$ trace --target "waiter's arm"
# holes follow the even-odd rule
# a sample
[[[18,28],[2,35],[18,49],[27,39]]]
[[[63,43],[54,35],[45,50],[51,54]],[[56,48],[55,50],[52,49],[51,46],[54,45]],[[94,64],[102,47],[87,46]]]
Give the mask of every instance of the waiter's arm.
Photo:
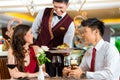
[[[36,39],[38,35],[37,30],[38,32],[38,28],[39,28],[42,21],[42,19],[44,12],[45,9],[43,9],[39,11],[32,25],[32,32],[34,36],[35,40]]]
[[[70,47],[70,49],[73,45],[73,40],[75,32],[75,26],[73,22],[72,22],[69,27],[67,32],[66,33],[64,37],[64,43],[67,43]]]

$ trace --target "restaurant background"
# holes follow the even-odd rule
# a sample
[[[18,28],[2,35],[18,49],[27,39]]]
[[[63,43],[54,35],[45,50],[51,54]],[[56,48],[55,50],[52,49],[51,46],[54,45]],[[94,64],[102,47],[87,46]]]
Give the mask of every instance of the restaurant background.
[[[104,39],[115,45],[119,50],[120,52],[120,0],[84,0],[70,0],[70,5],[68,10],[68,14],[74,19],[74,22],[76,26],[76,33],[75,35],[73,45],[74,43],[74,47],[83,49],[87,50],[86,49],[90,47],[88,46],[83,46],[85,45],[81,42],[80,44],[81,37],[79,33],[77,32],[79,29],[81,20],[92,17],[95,17],[100,19],[105,23],[106,27],[104,37]],[[16,18],[17,18],[22,21],[23,24],[27,24],[31,26],[39,10],[46,7],[50,7],[54,6],[50,3],[52,3],[52,0],[16,0],[0,0],[0,39],[3,38],[9,39],[8,38],[5,33],[6,33],[8,23],[11,19]],[[3,47],[5,44],[5,42],[1,40],[0,41],[0,58],[1,60],[0,65],[5,65],[6,59],[7,58],[2,56],[5,54],[6,56],[6,52],[4,52],[8,49],[3,49]],[[82,50],[77,50],[72,52],[73,54],[70,56],[75,57],[79,57],[79,63],[82,55],[83,56],[84,51]],[[12,25],[16,25],[18,23],[14,21]],[[2,73],[6,72],[6,70],[3,70]],[[6,76],[3,76],[3,78],[6,78]],[[7,68],[4,66],[0,66],[0,67],[4,67]],[[0,69],[0,74],[1,72],[1,70]],[[2,63],[3,62],[5,63]]]
[[[120,1],[118,0],[83,0],[70,0],[70,5],[68,9],[68,13],[73,19],[76,26],[76,31],[73,43],[74,47],[78,48],[85,49],[89,48],[89,46],[84,46],[84,42],[83,44],[82,41],[79,31],[80,25],[81,20],[92,17],[95,17],[101,19],[105,24],[106,25],[105,32],[104,37],[103,35],[104,40],[108,41],[113,44],[119,49],[120,49],[120,14]],[[31,26],[39,10],[46,7],[50,7],[54,6],[50,3],[52,3],[52,0],[47,0],[43,1],[39,0],[1,0],[0,3],[0,38],[3,38],[8,39],[7,35],[6,37],[6,32],[8,24],[9,21],[15,18],[16,18],[22,21],[23,24],[27,24]],[[4,51],[8,49],[3,49],[6,48],[5,41],[0,40],[0,51]],[[17,21],[15,21],[10,25],[14,25],[13,26],[17,24]],[[7,3],[11,3],[12,4],[7,4]]]

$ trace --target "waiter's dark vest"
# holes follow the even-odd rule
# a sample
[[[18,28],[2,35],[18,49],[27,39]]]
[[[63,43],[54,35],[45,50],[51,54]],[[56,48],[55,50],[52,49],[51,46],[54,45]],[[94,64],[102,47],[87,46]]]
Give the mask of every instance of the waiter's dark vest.
[[[73,20],[67,13],[55,26],[51,29],[50,21],[51,15],[53,16],[53,9],[51,8],[46,8],[44,12],[43,19],[42,17],[42,22],[40,26],[40,31],[38,32],[40,32],[37,39],[36,38],[35,44],[40,46],[44,45],[50,47],[48,48],[57,47],[59,45],[63,44],[63,40],[64,36],[66,33],[70,25]],[[52,65],[49,64],[51,63],[46,63],[46,69],[47,73],[51,76],[55,76],[54,72],[52,72],[56,69],[54,68],[53,70]],[[49,53],[46,53],[47,57],[52,60],[52,58],[53,54]],[[61,68],[60,66],[61,69],[58,70],[60,70],[59,74],[60,73],[59,75],[61,76],[62,74],[63,64]],[[61,56],[62,60],[63,63],[64,58],[65,57],[61,54],[58,55]],[[53,36],[50,35],[52,34]],[[50,28],[51,30],[50,32]]]
[[[49,26],[48,28],[49,24],[49,18],[51,17],[49,17],[52,13],[51,14],[52,8],[46,8],[43,16],[41,25],[40,26],[40,32],[39,30],[40,34],[38,36],[37,41],[36,39],[35,44],[40,45],[38,46],[45,45],[49,47],[49,48],[58,46],[59,45],[63,43],[63,39],[65,34],[67,31],[69,27],[69,26],[73,20],[72,19],[68,14],[65,15],[60,22],[57,23],[54,27],[53,29],[52,27],[52,32],[54,37],[53,38],[52,40],[51,37],[49,29]]]

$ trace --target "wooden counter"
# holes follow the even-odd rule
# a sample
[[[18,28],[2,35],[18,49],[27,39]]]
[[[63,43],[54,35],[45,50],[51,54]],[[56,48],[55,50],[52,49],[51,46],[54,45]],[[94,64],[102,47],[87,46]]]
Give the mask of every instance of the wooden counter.
[[[7,52],[0,52],[0,79],[9,79],[10,77],[8,69],[6,65],[7,59]]]

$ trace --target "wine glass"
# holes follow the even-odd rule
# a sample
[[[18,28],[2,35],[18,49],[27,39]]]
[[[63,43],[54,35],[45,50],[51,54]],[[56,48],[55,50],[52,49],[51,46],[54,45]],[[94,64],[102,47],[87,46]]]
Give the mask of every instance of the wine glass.
[[[67,57],[65,57],[64,60],[64,67],[69,67],[70,65],[70,59]]]
[[[61,57],[59,56],[53,56],[52,59],[52,63],[54,67],[55,65],[56,69],[56,77],[58,77],[58,68],[62,63]]]
[[[71,66],[71,69],[75,69],[74,65],[75,66],[78,66],[78,62],[77,58],[71,58],[70,62]]]
[[[18,65],[15,63],[15,59],[13,58],[10,60],[8,59],[6,64],[9,69],[13,69]]]

